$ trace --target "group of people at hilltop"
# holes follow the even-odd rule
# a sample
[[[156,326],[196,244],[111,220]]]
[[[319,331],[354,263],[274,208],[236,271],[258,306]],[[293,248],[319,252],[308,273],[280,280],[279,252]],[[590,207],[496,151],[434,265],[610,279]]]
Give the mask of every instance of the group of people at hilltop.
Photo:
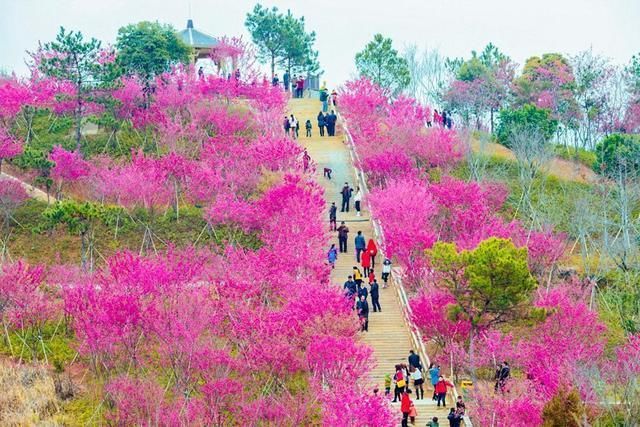
[[[288,93],[291,89],[292,96],[295,98],[302,98],[304,95],[305,84],[305,80],[303,76],[298,76],[294,75],[292,80],[288,71],[285,71],[282,82],[283,88]],[[277,73],[272,77],[272,84],[275,88],[280,85],[280,80]]]
[[[332,110],[329,114],[321,112],[320,111],[317,117],[317,125],[319,130],[320,136],[335,136],[335,133],[337,118],[336,112]],[[285,134],[295,139],[299,138],[300,122],[292,113],[288,116],[285,116],[283,122],[283,127]],[[306,137],[312,137],[312,121],[307,118],[305,125]]]
[[[453,127],[452,114],[450,111],[442,111],[442,113],[439,113],[438,110],[434,109],[433,116],[433,120],[427,120],[427,127],[437,126],[441,126],[450,129]]]

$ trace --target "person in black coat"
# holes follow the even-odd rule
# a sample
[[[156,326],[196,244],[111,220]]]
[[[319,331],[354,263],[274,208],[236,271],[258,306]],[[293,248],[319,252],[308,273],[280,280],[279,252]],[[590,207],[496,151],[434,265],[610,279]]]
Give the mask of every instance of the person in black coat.
[[[368,321],[369,307],[367,301],[363,295],[357,303],[357,309],[358,313],[361,323],[362,327],[362,331],[368,331]]]
[[[412,350],[410,350],[408,360],[410,367],[413,367],[421,371],[422,371],[422,367],[419,355],[417,354]]]
[[[370,291],[372,302],[373,311],[375,312],[380,311],[381,313],[381,307],[379,301],[379,286],[377,282],[378,281],[374,279],[373,283],[371,284]]]
[[[332,110],[330,114],[327,117],[327,127],[329,136],[335,136],[335,126],[337,121],[337,117],[334,110]]]
[[[494,387],[495,391],[504,391],[504,387],[507,381],[510,376],[510,368],[508,362],[504,361],[498,368],[496,371],[496,382]]]
[[[342,199],[341,212],[349,212],[349,202],[353,192],[353,190],[346,181],[345,184],[342,189],[340,193],[341,193]]]
[[[348,275],[348,279],[344,284],[344,289],[346,294],[350,297],[351,297],[356,294],[357,288],[355,281],[353,281],[351,274],[349,277]]]
[[[461,419],[460,415],[456,412],[454,408],[451,408],[449,413],[447,417],[448,418],[450,427],[460,427],[461,423]]]
[[[330,231],[337,231],[337,207],[335,206],[335,202],[332,202],[332,204],[329,211],[329,215]]]
[[[318,113],[317,120],[320,136],[324,136],[325,134],[325,125],[326,127],[325,117],[322,111]]]
[[[359,298],[364,297],[365,299],[365,301],[368,297],[368,291],[366,287],[367,286],[363,286],[358,289],[358,296]]]

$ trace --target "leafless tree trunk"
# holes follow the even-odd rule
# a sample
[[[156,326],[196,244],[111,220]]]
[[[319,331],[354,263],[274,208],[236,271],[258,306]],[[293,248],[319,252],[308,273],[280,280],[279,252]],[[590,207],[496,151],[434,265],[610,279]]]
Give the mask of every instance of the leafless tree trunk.
[[[453,77],[447,68],[445,62],[445,57],[441,55],[437,49],[428,49],[421,50],[415,45],[411,45],[405,48],[404,57],[407,61],[411,77],[411,82],[406,91],[420,102],[432,105],[440,105],[442,101],[442,95]]]
[[[518,169],[518,177],[522,192],[520,200],[516,208],[516,214],[521,210],[527,213],[532,221],[532,225],[539,221],[536,218],[536,210],[532,203],[532,197],[533,185],[536,178],[543,177],[548,170],[549,163],[553,155],[549,145],[540,132],[536,129],[522,127],[513,131],[509,137],[512,150],[515,155]]]

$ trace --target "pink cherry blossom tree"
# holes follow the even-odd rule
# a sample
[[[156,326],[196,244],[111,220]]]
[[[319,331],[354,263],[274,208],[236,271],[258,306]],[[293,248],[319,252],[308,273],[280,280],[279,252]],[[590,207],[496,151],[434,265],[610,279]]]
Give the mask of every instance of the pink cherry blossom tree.
[[[13,158],[23,152],[23,146],[2,126],[0,126],[0,174],[2,170],[2,164],[4,160]]]
[[[68,151],[59,145],[55,145],[49,156],[49,160],[55,165],[51,169],[50,175],[56,184],[56,198],[59,199],[61,195],[64,183],[71,183],[88,176],[90,172],[90,167],[89,163],[82,159],[79,153],[75,151]]]

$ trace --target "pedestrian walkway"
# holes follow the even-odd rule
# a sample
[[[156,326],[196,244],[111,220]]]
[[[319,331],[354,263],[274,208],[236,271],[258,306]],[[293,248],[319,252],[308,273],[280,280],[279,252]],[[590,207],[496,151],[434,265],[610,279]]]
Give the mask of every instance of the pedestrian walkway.
[[[31,185],[12,175],[2,172],[0,175],[0,179],[7,179],[15,181],[21,184],[24,189],[29,197],[34,198],[41,201],[49,203],[50,202],[55,202],[55,197],[51,195],[49,196],[43,191],[38,188]]]
[[[328,209],[333,201],[338,208],[337,222],[345,221],[349,228],[348,253],[339,255],[332,277],[332,282],[341,287],[356,264],[354,242],[357,231],[362,231],[366,239],[373,238],[373,228],[364,202],[362,217],[356,217],[352,199],[350,213],[340,213],[340,190],[346,181],[355,189],[357,183],[354,167],[351,161],[346,139],[339,124],[334,137],[320,137],[318,131],[316,117],[321,109],[321,104],[318,100],[306,99],[292,99],[289,103],[290,113],[294,114],[301,124],[299,143],[307,150],[316,165],[316,179],[324,187],[327,204],[326,220],[328,229]],[[389,288],[382,290],[381,269],[381,256],[377,255],[375,269],[380,285],[380,297],[381,313],[374,313],[370,303],[369,332],[362,333],[363,341],[373,348],[375,359],[377,364],[371,372],[371,390],[376,386],[384,393],[384,374],[393,374],[395,364],[406,363],[409,352],[412,348],[409,330],[403,318],[402,310],[392,281]],[[417,413],[416,426],[423,426],[434,416],[438,417],[441,425],[446,425],[447,410],[437,408],[430,398],[433,391],[427,379],[425,386],[425,395],[428,399],[416,401],[414,392],[411,397],[416,403]],[[313,126],[312,138],[304,137],[303,125],[307,119],[311,119]],[[332,168],[332,180],[323,176],[324,167]],[[328,244],[326,250],[333,242],[339,247],[337,234],[332,234],[332,240]],[[394,405],[394,409],[398,415],[398,426],[401,418],[398,405]],[[448,396],[448,405],[452,404],[451,396]]]

